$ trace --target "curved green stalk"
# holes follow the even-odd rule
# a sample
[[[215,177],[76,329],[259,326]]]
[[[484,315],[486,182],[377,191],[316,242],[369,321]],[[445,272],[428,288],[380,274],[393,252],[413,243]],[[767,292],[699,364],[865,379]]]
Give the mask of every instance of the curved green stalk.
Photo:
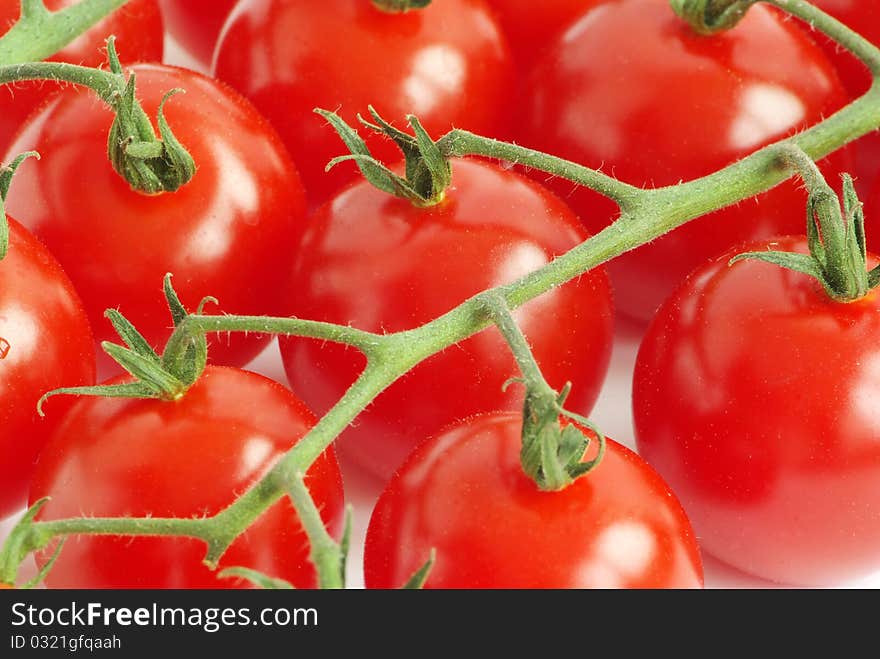
[[[21,19],[0,38],[0,65],[6,65],[43,60],[59,51],[99,21],[126,3],[130,0],[84,0],[73,6],[55,12],[48,10],[42,0],[21,0]]]

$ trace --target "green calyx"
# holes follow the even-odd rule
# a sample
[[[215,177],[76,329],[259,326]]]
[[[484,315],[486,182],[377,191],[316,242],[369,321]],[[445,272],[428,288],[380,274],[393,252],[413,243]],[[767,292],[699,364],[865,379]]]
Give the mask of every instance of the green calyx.
[[[157,115],[159,134],[157,138],[150,120],[136,99],[136,78],[133,72],[125,82],[124,91],[113,95],[110,104],[116,115],[108,135],[108,155],[114,169],[137,191],[150,194],[175,191],[190,181],[195,174],[196,168],[194,160],[173,133],[164,116],[164,105],[170,97],[184,90],[178,89],[169,91],[160,104]],[[122,76],[123,72],[111,37],[107,44],[111,73]]]
[[[759,0],[670,0],[670,4],[677,15],[687,22],[697,33],[707,35],[733,28],[744,16],[749,8]]]
[[[5,202],[14,174],[22,162],[29,157],[34,157],[39,159],[39,154],[34,151],[30,151],[22,154],[18,156],[9,164],[0,168],[0,260],[4,259],[8,251],[9,241],[9,227],[7,218],[5,212]]]
[[[836,194],[826,185],[818,185],[810,191],[807,208],[807,233],[809,254],[803,254],[774,251],[743,253],[730,260],[731,265],[742,259],[756,259],[811,276],[819,282],[831,298],[839,302],[853,302],[863,297],[880,284],[880,265],[868,271],[863,206],[856,193],[851,177],[847,173],[843,177],[843,210]]]
[[[179,330],[189,315],[171,285],[171,275],[167,274],[164,283],[164,290],[174,323],[177,329],[160,356],[134,326],[118,311],[110,308],[105,314],[112,324],[124,345],[107,342],[102,343],[103,350],[134,378],[133,382],[120,384],[62,388],[56,389],[45,394],[38,403],[38,411],[42,417],[42,406],[49,397],[62,394],[126,398],[179,400],[204,371],[207,361],[207,341],[203,334],[188,334]],[[201,313],[205,304],[217,301],[213,298],[207,297],[200,302],[197,313]]]
[[[350,155],[334,158],[326,167],[327,171],[341,163],[352,160],[356,163],[367,180],[378,189],[398,197],[403,198],[420,207],[432,206],[443,201],[446,188],[450,185],[452,173],[450,163],[414,115],[408,115],[407,120],[413,131],[412,135],[399,130],[386,121],[370,105],[369,110],[375,123],[366,120],[358,114],[359,121],[369,129],[394,141],[405,156],[405,176],[399,175],[374,158],[360,135],[340,117],[336,113],[320,109],[314,110],[331,124],[350,151]]]
[[[604,456],[606,441],[603,434],[587,419],[564,409],[564,403],[570,390],[570,384],[558,395],[551,395],[543,388],[527,387],[523,411],[523,422],[521,464],[526,474],[544,491],[560,491],[591,471],[599,464]],[[597,455],[590,461],[583,460],[592,440],[574,424],[564,424],[559,421],[563,417],[567,417],[588,428],[595,434],[598,442]]]
[[[390,13],[402,13],[413,10],[422,9],[430,5],[432,0],[372,0],[373,5],[383,11]]]

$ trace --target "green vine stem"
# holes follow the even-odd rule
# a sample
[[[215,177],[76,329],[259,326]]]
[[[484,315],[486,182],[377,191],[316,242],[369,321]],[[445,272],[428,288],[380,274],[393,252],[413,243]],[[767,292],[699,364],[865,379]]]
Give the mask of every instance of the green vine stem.
[[[345,585],[345,576],[347,556],[350,544],[351,522],[351,509],[347,509],[345,528],[341,542],[337,543],[329,534],[305,482],[305,475],[301,472],[296,474],[292,480],[288,493],[309,540],[310,546],[310,558],[317,571],[320,589],[343,589]]]
[[[577,479],[586,475],[600,463],[604,455],[606,442],[603,434],[587,419],[564,409],[563,405],[570,390],[569,382],[560,393],[555,392],[546,381],[526,339],[501,295],[486,295],[482,297],[488,315],[496,325],[507,342],[522,374],[522,381],[526,388],[523,409],[523,423],[521,461],[525,473],[544,491],[558,491],[567,487]],[[599,446],[597,457],[584,463],[583,458],[592,440],[575,425],[560,423],[560,417],[567,417],[588,428],[597,436]]]
[[[486,308],[502,300],[510,311],[577,276],[706,213],[754,196],[793,176],[784,156],[795,146],[815,161],[880,126],[880,92],[876,78],[880,51],[847,28],[802,0],[771,0],[774,4],[815,26],[862,57],[875,70],[875,82],[865,95],[808,130],[765,148],[711,175],[670,187],[646,190],[624,184],[594,170],[542,153],[454,129],[435,143],[445,157],[479,155],[526,165],[592,188],[618,202],[622,213],[615,223],[545,266],[512,283],[479,294],[422,327],[394,334],[378,335],[347,327],[293,318],[255,318],[191,315],[180,321],[167,348],[192,346],[193,335],[219,331],[248,331],[307,336],[351,345],[366,353],[367,365],[357,380],[307,434],[265,476],[219,514],[206,519],[74,519],[38,522],[25,518],[13,533],[17,542],[6,544],[0,554],[0,581],[12,585],[23,553],[46,547],[53,539],[79,533],[122,535],[180,535],[202,539],[207,544],[206,565],[215,566],[233,540],[266,510],[288,492],[291,485],[378,394],[424,359],[475,334],[493,323]]]
[[[125,4],[130,0],[82,0],[75,5],[58,11],[50,11],[41,0],[21,0],[21,9],[20,18],[0,39],[0,63],[6,65],[43,60],[59,51],[102,19]]]
[[[115,170],[137,191],[149,194],[174,191],[189,182],[195,174],[196,168],[191,156],[175,137],[164,116],[165,101],[173,94],[182,90],[169,90],[157,113],[158,137],[149,118],[135,97],[136,82],[133,72],[126,79],[115,48],[115,40],[111,37],[106,41],[110,71],[59,62],[30,62],[0,66],[0,84],[29,80],[48,80],[73,83],[93,90],[116,115],[109,131],[108,144],[108,156]]]

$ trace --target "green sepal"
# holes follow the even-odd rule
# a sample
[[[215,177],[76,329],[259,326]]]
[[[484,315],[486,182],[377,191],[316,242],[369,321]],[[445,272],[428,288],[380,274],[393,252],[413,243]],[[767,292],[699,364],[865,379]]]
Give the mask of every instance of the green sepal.
[[[414,181],[414,186],[422,196],[429,200],[441,199],[446,189],[451,184],[451,167],[448,160],[443,155],[437,145],[428,134],[414,115],[409,115],[407,119],[414,132],[419,149],[421,165],[417,170],[419,174]]]
[[[60,555],[63,548],[68,538],[61,538],[58,543],[50,558],[42,567],[34,577],[23,585],[21,589],[34,589],[42,583],[51,570]]]
[[[134,190],[147,194],[156,194],[175,191],[191,180],[197,170],[194,160],[174,134],[167,122],[164,110],[165,104],[170,97],[183,90],[175,89],[168,92],[160,103],[157,115],[159,134],[158,139],[149,118],[136,99],[136,75],[132,72],[125,83],[124,91],[118,96],[113,104],[115,115],[107,140],[108,156],[115,171],[126,180]],[[111,72],[123,77],[123,70],[115,50],[114,40],[112,36],[106,41]]]
[[[385,120],[381,116],[372,105],[368,105],[368,109],[375,123],[366,120],[362,115],[358,114],[358,119],[362,125],[379,134],[383,134],[393,140],[405,155],[408,164],[410,159],[418,156],[419,150],[418,144],[414,136],[398,129]],[[407,176],[409,179],[409,172]]]
[[[163,292],[165,296],[174,326],[177,327],[187,317],[188,313],[186,309],[180,300],[172,284],[173,275],[167,272],[163,280]]]
[[[30,553],[44,548],[52,540],[52,535],[37,533],[34,527],[35,519],[39,512],[49,501],[49,497],[44,497],[32,504],[8,535],[0,551],[0,583],[15,586],[20,566]]]
[[[292,584],[283,579],[270,577],[258,571],[244,567],[228,567],[218,573],[218,578],[238,578],[245,579],[261,589],[270,590],[280,589],[285,590],[291,590],[296,588]]]
[[[137,155],[138,143],[154,143],[156,139],[148,120],[137,102],[135,94],[136,76],[133,72],[126,82],[124,91],[114,105],[115,117],[108,135],[108,156],[115,171],[126,180],[133,189],[148,194],[156,194],[163,191],[161,180],[149,165],[151,161],[129,155],[129,149]]]
[[[421,201],[419,195],[412,189],[404,178],[400,177],[374,158],[366,144],[357,132],[336,114],[325,110],[316,109],[315,112],[325,118],[336,131],[346,146],[350,150],[351,154],[333,158],[326,166],[326,171],[345,161],[355,161],[365,178],[375,187],[384,192],[416,202]]]
[[[48,398],[58,395],[93,396],[111,398],[152,399],[157,399],[161,397],[153,388],[142,383],[136,382],[111,385],[100,385],[77,387],[66,387],[55,389],[44,394],[37,403],[37,409],[39,416],[44,417],[43,406]]]
[[[852,227],[855,238],[855,244],[858,249],[857,253],[863,263],[867,257],[867,250],[865,230],[865,223],[864,206],[857,194],[853,179],[848,173],[843,173],[842,178],[844,210],[844,215],[847,225]]]
[[[554,399],[549,398],[546,392],[534,392],[527,390],[523,410],[523,423],[521,455],[521,462],[525,473],[544,491],[560,491],[596,467],[602,459],[605,449],[605,436],[587,419],[564,409],[563,405],[570,391],[568,383]],[[592,442],[591,438],[574,425],[560,423],[560,417],[566,417],[591,430],[597,437],[599,444],[598,455],[592,460],[584,463],[583,459]]]
[[[109,319],[115,330],[123,342],[134,352],[145,358],[149,359],[158,365],[160,362],[160,358],[153,348],[136,328],[118,311],[114,309],[109,309],[105,312],[105,316]]]
[[[745,15],[747,10],[759,0],[670,0],[670,4],[675,13],[684,20],[699,34],[707,35],[733,28]]]
[[[4,259],[8,252],[9,240],[9,227],[4,204],[15,172],[23,161],[29,157],[41,158],[36,151],[30,151],[21,154],[14,159],[10,164],[0,168],[0,260]]]
[[[166,102],[174,95],[178,93],[185,93],[185,90],[177,88],[170,91],[163,97],[158,109],[157,120],[161,141],[164,148],[163,157],[166,165],[159,169],[164,191],[169,192],[175,191],[187,183],[196,175],[196,165],[194,159],[176,137],[167,121],[164,110]]]
[[[160,364],[130,349],[106,341],[101,344],[105,352],[129,373],[141,384],[152,390],[159,398],[174,399],[182,395],[186,388],[185,384]]]
[[[822,283],[823,275],[819,265],[814,257],[810,255],[777,251],[753,251],[739,254],[729,260],[728,265],[733,265],[738,262],[746,259],[762,261],[813,277]]]
[[[394,127],[380,116],[373,106],[368,108],[375,123],[358,116],[361,123],[369,129],[395,142],[404,155],[405,167],[405,178],[398,175],[374,158],[366,144],[357,132],[335,113],[319,109],[314,111],[326,118],[339,135],[351,153],[331,160],[327,166],[328,170],[342,162],[355,161],[366,179],[378,189],[409,201],[417,206],[428,207],[442,201],[446,189],[451,183],[451,168],[448,160],[442,153],[437,143],[433,141],[415,116],[406,117],[414,133],[410,135]]]
[[[110,36],[107,40],[106,44],[108,64],[110,71],[114,74],[123,76],[124,70],[117,52],[115,45],[115,36]]]
[[[567,472],[573,465],[579,465],[589,445],[589,440],[575,425],[567,425],[561,430],[558,448],[557,449],[557,456],[560,464],[565,466]]]
[[[406,179],[408,187],[414,191],[421,205],[429,205],[442,198],[444,192],[451,182],[451,168],[448,160],[441,152],[438,146],[431,138],[414,115],[407,115],[407,121],[413,129],[414,136],[401,131],[382,118],[373,106],[367,106],[375,123],[371,123],[359,115],[359,119],[364,126],[393,140],[401,150],[405,156]]]
[[[425,584],[436,561],[436,550],[432,548],[429,559],[415,572],[405,584],[400,587],[404,590],[418,590],[423,589]]]
[[[175,377],[186,386],[193,384],[203,372],[207,364],[207,339],[203,333],[196,336],[189,336],[184,350],[181,345],[170,341],[166,346],[161,359],[162,368]],[[179,326],[189,315],[179,298],[171,283],[172,276],[169,272],[164,278],[163,289],[175,328]],[[216,299],[212,297],[206,297],[199,304],[197,312],[201,313],[204,305],[210,302],[217,303]]]

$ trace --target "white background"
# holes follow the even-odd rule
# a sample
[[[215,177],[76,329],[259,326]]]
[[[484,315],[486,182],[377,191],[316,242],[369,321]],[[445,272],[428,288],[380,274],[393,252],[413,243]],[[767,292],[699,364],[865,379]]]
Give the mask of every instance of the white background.
[[[635,450],[630,407],[631,377],[640,338],[640,330],[618,321],[617,335],[608,376],[591,417],[606,435]],[[371,478],[361,476],[348,465],[344,465],[346,472],[345,489],[348,502],[354,506],[354,517],[352,546],[348,564],[348,587],[363,588],[362,562],[364,537],[374,501],[379,494]],[[704,556],[705,586],[710,589],[761,589],[790,587],[758,579],[735,570],[708,556]],[[276,341],[272,343],[248,368],[286,384]],[[193,68],[198,68],[170,38],[166,50],[166,62]],[[860,581],[840,585],[841,588],[880,588],[880,572]],[[16,518],[0,521],[0,539],[5,538]],[[28,562],[21,575],[26,578],[34,573],[33,565]]]

